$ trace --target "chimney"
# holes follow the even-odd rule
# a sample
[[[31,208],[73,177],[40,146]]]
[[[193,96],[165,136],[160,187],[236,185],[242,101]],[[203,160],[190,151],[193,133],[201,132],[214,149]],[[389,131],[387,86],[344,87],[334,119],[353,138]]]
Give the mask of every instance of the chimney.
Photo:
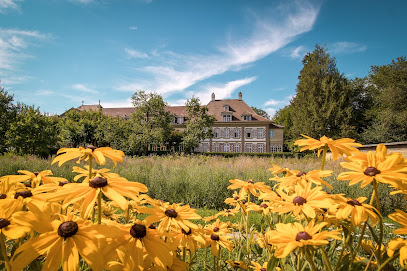
[[[240,100],[241,102],[242,98],[242,92],[239,92],[238,95],[238,100]]]
[[[82,105],[84,105],[84,101],[82,101]]]
[[[214,102],[215,100],[215,95],[213,92],[211,96],[211,101]]]

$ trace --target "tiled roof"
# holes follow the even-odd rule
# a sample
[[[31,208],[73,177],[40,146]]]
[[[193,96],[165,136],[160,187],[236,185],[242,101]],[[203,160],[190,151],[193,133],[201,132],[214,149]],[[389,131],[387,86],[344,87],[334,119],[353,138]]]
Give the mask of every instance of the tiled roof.
[[[186,116],[188,115],[185,106],[166,106],[165,109],[165,111],[169,112],[175,115],[176,116]]]
[[[113,116],[126,117],[130,117],[133,112],[135,111],[135,107],[131,107],[127,108],[102,108],[102,111],[104,115]]]
[[[252,121],[262,121],[271,122],[271,121],[255,113],[243,100],[235,99],[229,99],[227,100],[217,100],[209,102],[207,106],[210,114],[214,115],[217,121],[221,122],[222,120],[221,112],[224,112],[224,106],[225,104],[229,105],[230,110],[232,113],[232,121],[243,121],[243,114],[252,114]]]

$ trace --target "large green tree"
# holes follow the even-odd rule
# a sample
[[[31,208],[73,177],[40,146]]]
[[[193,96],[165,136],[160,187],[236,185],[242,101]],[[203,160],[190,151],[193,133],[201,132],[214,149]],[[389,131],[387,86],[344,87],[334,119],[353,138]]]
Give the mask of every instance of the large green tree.
[[[0,86],[0,153],[2,153],[6,151],[7,150],[7,146],[6,133],[9,129],[10,128],[10,124],[15,121],[16,114],[17,110],[16,106],[12,103],[13,101],[13,96],[6,91],[5,91],[3,87]]]
[[[185,148],[185,151],[189,152],[193,151],[194,148],[198,146],[200,142],[207,138],[211,138],[213,136],[212,132],[211,127],[214,123],[215,119],[212,115],[208,114],[208,108],[205,106],[201,106],[199,98],[194,97],[186,101],[186,110],[188,114],[188,117],[186,121],[186,128],[182,136],[182,142]]]
[[[270,120],[271,118],[270,116],[265,110],[255,107],[252,106],[251,109],[257,114],[265,118]]]
[[[331,137],[352,137],[356,136],[355,127],[352,121],[353,106],[352,105],[353,98],[352,93],[352,88],[345,76],[338,71],[335,58],[331,57],[324,46],[316,45],[314,51],[307,53],[302,61],[303,67],[300,73],[295,96],[292,101],[290,106],[290,110],[292,121],[292,125],[288,133],[291,138],[296,138],[301,134],[305,134],[312,137],[318,138],[324,135]]]
[[[139,91],[134,93],[131,99],[133,104],[136,108],[130,119],[133,130],[129,137],[129,141],[130,147],[134,153],[143,154],[143,155],[147,154],[149,144],[159,146],[159,145],[168,143],[169,139],[174,128],[171,123],[174,118],[174,116],[164,109],[167,104],[166,104],[161,95],[154,93],[147,93],[143,91]]]
[[[52,153],[55,153],[59,147],[58,142],[59,142],[58,133],[58,121],[57,116],[51,116],[40,112],[39,109],[32,106],[28,106],[23,104],[19,104],[17,110],[16,121],[11,123],[9,129],[6,133],[7,141],[10,147],[16,152],[20,154],[30,154],[42,156],[47,156]]]
[[[375,89],[374,96],[374,105],[370,113],[372,123],[368,129],[363,133],[363,137],[366,142],[373,143],[403,141],[407,141],[407,61],[406,57],[399,57],[388,65],[376,66],[372,66],[368,78],[368,82],[371,87]]]

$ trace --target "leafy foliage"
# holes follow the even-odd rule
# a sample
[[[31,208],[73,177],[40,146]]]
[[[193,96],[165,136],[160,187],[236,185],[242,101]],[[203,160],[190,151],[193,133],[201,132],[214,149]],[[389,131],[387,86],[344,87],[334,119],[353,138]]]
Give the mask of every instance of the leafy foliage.
[[[264,110],[259,108],[253,107],[250,108],[257,114],[265,118],[270,120],[271,118],[269,114]]]
[[[10,125],[15,119],[17,111],[16,110],[16,106],[12,103],[13,99],[13,96],[6,91],[0,85],[0,153],[4,153],[7,149],[6,140],[6,131],[9,130]]]

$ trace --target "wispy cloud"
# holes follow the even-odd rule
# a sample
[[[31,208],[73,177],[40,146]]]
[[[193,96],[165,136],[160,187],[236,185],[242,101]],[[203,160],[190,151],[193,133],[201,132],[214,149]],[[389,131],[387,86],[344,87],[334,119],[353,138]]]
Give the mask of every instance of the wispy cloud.
[[[129,99],[118,101],[104,102],[102,99],[101,104],[101,105],[106,108],[112,108],[129,107],[133,107],[133,105],[130,98]]]
[[[70,2],[75,3],[86,5],[96,2],[96,0],[69,0]]]
[[[19,10],[18,2],[21,2],[21,0],[0,0],[0,13],[4,13],[8,10]]]
[[[367,50],[367,47],[368,46],[353,42],[341,41],[343,42],[337,42],[332,45],[330,50],[329,51],[335,54],[349,54],[354,53],[363,52]]]
[[[129,29],[132,30],[136,30],[139,28],[136,26],[130,26]]]
[[[125,48],[125,52],[128,56],[130,58],[148,58],[148,55],[147,54],[133,49]]]
[[[305,53],[306,50],[304,46],[299,46],[297,47],[291,51],[289,56],[294,59],[298,59],[303,57]]]
[[[99,92],[95,90],[90,88],[83,84],[74,84],[73,86],[72,84],[72,89],[78,90],[84,92],[92,94],[98,94]]]
[[[217,48],[215,52],[209,55],[195,54],[181,54],[170,51],[165,51],[155,56],[150,66],[138,66],[137,73],[143,73],[150,79],[143,81],[138,81],[128,80],[120,84],[116,89],[134,91],[134,86],[138,86],[141,89],[149,89],[163,95],[168,95],[175,92],[182,92],[197,83],[217,75],[223,74],[228,71],[235,71],[240,70],[278,50],[288,44],[299,35],[312,29],[318,14],[319,8],[303,1],[297,1],[282,8],[276,9],[266,18],[255,18],[256,22],[252,34],[248,37],[241,40],[231,40],[226,44]]]
[[[33,94],[36,96],[49,96],[55,94],[55,92],[54,91],[43,89],[45,90],[38,90]]]
[[[265,102],[263,106],[265,107],[264,109],[272,118],[278,110],[289,104],[293,97],[293,95],[289,95],[282,100],[277,100],[271,99]]]

